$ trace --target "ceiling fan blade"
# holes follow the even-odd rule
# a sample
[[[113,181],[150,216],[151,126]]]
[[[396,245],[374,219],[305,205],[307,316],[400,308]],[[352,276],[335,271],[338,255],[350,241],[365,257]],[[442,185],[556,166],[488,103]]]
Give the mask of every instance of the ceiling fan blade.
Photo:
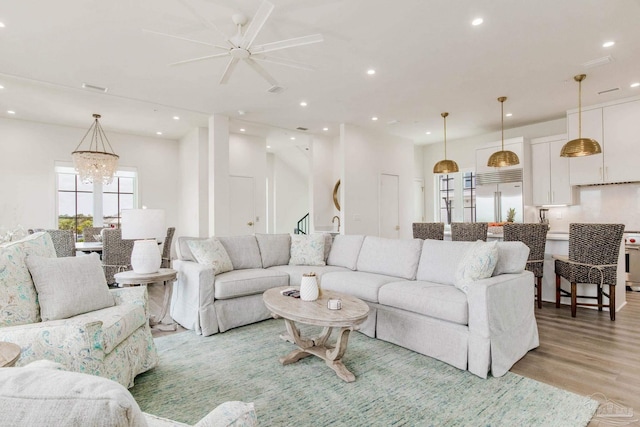
[[[292,60],[281,58],[277,58],[269,56],[257,55],[252,55],[251,59],[259,61],[277,64],[299,69],[311,71],[317,70],[312,66],[297,62]]]
[[[255,46],[251,49],[252,53],[265,53],[288,48],[310,44],[314,43],[323,42],[323,36],[319,34],[312,35],[289,39]]]
[[[244,61],[259,74],[268,82],[273,86],[278,86],[278,82],[259,64],[250,58],[248,58]]]
[[[228,63],[222,76],[219,82],[219,84],[226,84],[228,81],[239,60],[238,58],[232,58]]]
[[[218,57],[222,57],[227,56],[229,55],[229,51],[224,53],[209,55],[205,56],[186,60],[180,61],[174,63],[168,64],[171,66],[180,65],[210,59]]]
[[[227,50],[230,48],[229,47],[217,45],[206,42],[201,41],[187,38],[166,33],[158,32],[153,30],[143,29],[141,30],[144,32],[167,37],[177,39],[194,43],[196,43],[213,47]]]
[[[224,33],[214,24],[210,21],[205,18],[203,14],[199,12],[186,0],[176,0],[180,3],[199,21],[206,27],[213,30],[222,36],[225,41],[233,47],[229,41],[228,36]]]
[[[263,27],[274,8],[273,4],[265,0],[263,1],[255,15],[249,24],[238,46],[243,49],[249,49],[251,46],[257,35]]]

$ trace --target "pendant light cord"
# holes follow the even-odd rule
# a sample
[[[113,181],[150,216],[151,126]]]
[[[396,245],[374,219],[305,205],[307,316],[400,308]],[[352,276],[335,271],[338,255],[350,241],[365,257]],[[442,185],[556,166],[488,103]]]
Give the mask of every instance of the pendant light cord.
[[[579,87],[579,109],[578,113],[579,127],[579,133],[578,137],[579,139],[583,138],[581,136],[581,89],[582,77],[579,81],[578,79]]]
[[[444,158],[446,161],[447,157],[447,153],[446,138],[446,115],[443,115],[444,121]]]

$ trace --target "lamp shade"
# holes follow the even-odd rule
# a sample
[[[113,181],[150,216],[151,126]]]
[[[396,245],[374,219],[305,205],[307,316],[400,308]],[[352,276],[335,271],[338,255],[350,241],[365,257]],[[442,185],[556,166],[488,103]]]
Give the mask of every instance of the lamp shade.
[[[135,273],[142,274],[149,274],[158,272],[161,265],[161,254],[156,239],[166,236],[165,215],[164,210],[158,209],[131,209],[129,210],[122,210],[122,239],[135,240],[131,258],[131,265]]]

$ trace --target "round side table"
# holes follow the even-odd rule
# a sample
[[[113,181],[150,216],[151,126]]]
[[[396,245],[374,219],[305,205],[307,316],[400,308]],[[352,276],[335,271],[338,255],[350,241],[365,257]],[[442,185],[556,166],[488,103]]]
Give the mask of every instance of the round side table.
[[[21,352],[21,347],[13,343],[7,342],[0,342],[0,367],[12,367],[16,363],[20,356]]]
[[[150,319],[150,325],[153,327],[159,325],[166,315],[169,307],[171,296],[173,282],[177,279],[177,271],[169,268],[160,268],[158,272],[154,273],[142,274],[136,273],[133,271],[126,271],[115,274],[114,278],[119,285],[145,285],[162,282],[164,283],[164,295],[162,309],[159,317],[155,318],[153,314]],[[177,326],[173,323],[172,323],[173,327]]]

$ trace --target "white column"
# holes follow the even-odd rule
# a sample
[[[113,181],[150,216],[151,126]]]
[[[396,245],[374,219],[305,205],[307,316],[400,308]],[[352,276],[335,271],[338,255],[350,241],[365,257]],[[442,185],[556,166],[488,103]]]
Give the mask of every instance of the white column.
[[[224,235],[228,234],[230,213],[228,208],[229,202],[229,118],[226,116],[215,114],[209,118],[209,188],[209,235]]]

